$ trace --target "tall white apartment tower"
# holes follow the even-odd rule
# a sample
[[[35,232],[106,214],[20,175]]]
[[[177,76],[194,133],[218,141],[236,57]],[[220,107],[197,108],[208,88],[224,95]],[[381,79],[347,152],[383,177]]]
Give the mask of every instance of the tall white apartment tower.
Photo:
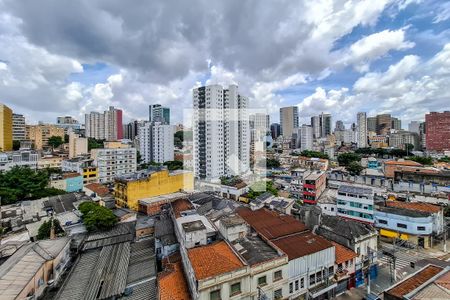
[[[357,144],[358,148],[364,148],[368,146],[367,143],[368,130],[367,129],[367,117],[365,112],[359,112],[357,115]]]
[[[232,84],[228,89],[224,89],[219,85],[210,85],[193,89],[193,106],[194,110],[193,117],[194,159],[194,169],[195,177],[202,179],[212,180],[220,178],[222,176],[243,174],[249,170],[250,160],[250,138],[248,112],[247,113],[248,101],[246,97],[239,95],[238,86]]]
[[[300,143],[300,147],[302,151],[307,150],[312,150],[313,148],[313,139],[314,141],[313,135],[314,135],[313,131],[313,127],[310,125],[303,124],[301,127],[300,137],[301,141]]]
[[[167,161],[174,161],[174,126],[157,122],[147,122],[139,126],[138,130],[139,142],[139,146],[142,162],[147,163],[152,162],[163,163]]]

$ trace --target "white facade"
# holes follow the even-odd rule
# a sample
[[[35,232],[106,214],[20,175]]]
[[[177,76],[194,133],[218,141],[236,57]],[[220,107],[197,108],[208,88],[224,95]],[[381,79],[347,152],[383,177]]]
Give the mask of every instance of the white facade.
[[[21,141],[26,139],[26,131],[25,118],[23,115],[19,114],[13,114],[12,122],[13,120],[12,128],[13,132],[12,133],[13,137],[13,141]]]
[[[76,134],[72,132],[70,133],[69,134],[69,159],[85,154],[88,154],[88,142],[87,138],[82,138],[77,134]]]
[[[433,221],[431,216],[415,217],[385,212],[379,211],[375,211],[375,226],[378,228],[382,228],[394,231],[399,232],[416,235],[431,235],[433,232]]]
[[[193,104],[194,112],[193,116],[194,160],[194,169],[195,177],[199,178],[212,180],[217,179],[224,175],[236,175],[245,173],[249,170],[250,162],[250,135],[248,114],[247,110],[248,106],[248,98],[239,95],[237,85],[231,85],[228,89],[224,89],[219,85],[204,86],[193,90]]]
[[[91,112],[85,115],[85,136],[97,139],[104,139],[109,141],[113,141],[123,138],[121,133],[123,129],[122,124],[122,111],[111,106],[108,110],[103,113],[95,112]]]
[[[302,152],[304,150],[312,150],[313,148],[313,127],[308,125],[303,124],[301,127],[301,134],[300,132],[301,139],[301,143],[300,144]]]
[[[107,148],[105,149],[91,149],[91,158],[94,159],[94,165],[98,167],[98,179],[99,183],[113,182],[114,178],[118,176],[135,172],[137,168],[136,157],[136,148],[121,148],[111,149]]]
[[[174,126],[170,125],[162,124],[158,122],[156,123],[146,123],[140,126],[138,130],[140,152],[141,156],[143,162],[147,163],[152,162],[163,163],[167,161],[174,161]]]
[[[16,166],[26,166],[32,169],[37,169],[38,162],[39,158],[39,154],[31,150],[21,150],[17,151],[4,153],[0,153],[0,171],[7,171]]]
[[[374,205],[373,194],[374,194],[372,189],[341,185],[338,190],[336,205],[337,203],[337,214],[338,216],[352,219],[363,222],[370,223],[374,224]]]
[[[364,148],[368,146],[367,143],[368,132],[367,129],[367,117],[365,112],[359,112],[357,115],[357,144],[358,148]]]

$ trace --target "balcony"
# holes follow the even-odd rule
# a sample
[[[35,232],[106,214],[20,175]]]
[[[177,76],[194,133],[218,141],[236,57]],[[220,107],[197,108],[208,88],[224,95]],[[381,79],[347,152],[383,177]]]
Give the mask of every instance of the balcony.
[[[325,281],[324,281],[310,289],[309,290],[310,297],[315,298],[337,287],[337,283],[335,279],[330,279]]]

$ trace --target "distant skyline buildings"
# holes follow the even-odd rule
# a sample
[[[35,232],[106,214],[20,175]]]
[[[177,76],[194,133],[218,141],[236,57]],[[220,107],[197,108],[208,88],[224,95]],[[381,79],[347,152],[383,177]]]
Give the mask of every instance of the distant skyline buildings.
[[[147,119],[151,122],[158,122],[164,124],[170,124],[170,117],[171,119],[170,112],[170,108],[162,106],[161,104],[151,104],[153,105],[149,105],[149,119]]]
[[[311,117],[311,125],[313,129],[313,135],[315,139],[324,138],[332,133],[332,121],[331,114],[329,114],[321,113],[320,115]]]
[[[281,107],[280,110],[280,117],[281,135],[286,138],[291,138],[293,134],[295,129],[299,127],[299,118],[298,107],[296,106],[291,106],[289,107]]]
[[[368,146],[368,142],[367,144],[368,139],[367,120],[367,116],[365,112],[359,112],[357,115],[357,144],[358,148],[364,148]]]
[[[98,139],[103,139],[109,141],[119,140],[123,138],[122,110],[114,108],[113,106],[110,106],[108,110],[104,111],[103,113],[95,112],[91,112],[85,115],[85,123],[86,137],[90,137]]]

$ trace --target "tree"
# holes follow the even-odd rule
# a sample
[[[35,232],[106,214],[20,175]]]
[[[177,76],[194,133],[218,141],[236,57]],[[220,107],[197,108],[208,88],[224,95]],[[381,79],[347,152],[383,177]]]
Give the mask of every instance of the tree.
[[[183,169],[183,161],[167,161],[163,163],[163,165],[167,166],[168,170],[172,171],[173,170]]]
[[[259,167],[264,167],[264,163],[265,163],[265,167],[268,168],[273,169],[271,168],[276,168],[280,167],[280,162],[278,160],[274,159],[271,159],[269,158],[264,161],[265,160],[261,160],[259,164],[261,166]]]
[[[433,163],[433,159],[430,157],[423,157],[417,156],[413,156],[411,157],[406,158],[408,159],[417,162],[424,165],[432,165]]]
[[[89,137],[88,140],[88,150],[100,148],[104,148],[103,147],[104,140],[100,140],[93,138]]]
[[[275,196],[279,195],[278,194],[278,190],[273,186],[273,182],[271,181],[260,181],[255,183],[249,188],[249,192],[247,193],[247,197],[251,199],[254,199],[266,192],[268,192]]]
[[[344,153],[339,155],[337,159],[340,166],[349,166],[351,162],[358,161],[360,161],[361,158],[359,154],[348,152],[348,153]]]
[[[86,227],[87,231],[107,230],[113,227],[117,222],[117,218],[112,212],[112,211],[105,207],[99,205],[93,202],[84,202],[79,205],[79,209],[82,214],[83,222]]]
[[[326,154],[321,152],[315,151],[305,150],[303,151],[302,151],[300,155],[302,156],[309,157],[325,159],[329,159],[329,156]]]
[[[443,157],[438,160],[439,162],[443,162],[450,163],[450,157],[446,156]]]
[[[360,173],[364,168],[365,167],[362,167],[360,163],[356,161],[352,161],[346,168],[352,176],[353,175],[359,175]]]
[[[55,235],[59,235],[65,232],[64,231],[61,226],[59,221],[60,220],[51,218],[52,219],[43,222],[39,228],[38,231],[37,239],[39,240],[46,239],[50,238],[51,229],[52,225],[52,221],[55,229]]]
[[[48,140],[48,145],[52,147],[53,149],[56,148],[57,148],[65,142],[61,136],[51,136]]]
[[[414,150],[414,145],[409,143],[405,144],[405,150],[408,154],[409,153]]]
[[[16,151],[20,149],[20,141],[16,140],[14,140],[13,143],[13,150]]]

